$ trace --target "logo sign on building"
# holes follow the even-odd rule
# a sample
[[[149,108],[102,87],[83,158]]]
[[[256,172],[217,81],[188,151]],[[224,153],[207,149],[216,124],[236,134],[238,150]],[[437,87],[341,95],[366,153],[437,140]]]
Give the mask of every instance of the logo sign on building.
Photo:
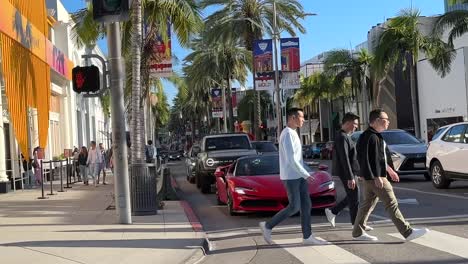
[[[219,88],[213,88],[211,89],[212,109],[212,117],[215,118],[219,118],[223,117],[223,113],[222,94],[222,90]]]
[[[281,58],[281,68],[282,72],[281,81],[282,89],[300,89],[300,78],[299,74],[300,68],[300,59],[299,52],[300,54],[299,42],[299,38],[283,38],[280,40]]]
[[[274,76],[272,54],[273,56],[272,47],[272,39],[267,39],[265,40],[255,40],[253,53],[254,59],[255,83],[257,90],[274,90]]]
[[[166,42],[160,34],[156,34],[155,39],[153,45],[153,50],[152,57],[149,61],[149,66],[150,76],[156,78],[164,77],[168,77],[172,76],[172,65],[171,42],[171,28],[169,23],[168,25],[167,34],[168,38]]]

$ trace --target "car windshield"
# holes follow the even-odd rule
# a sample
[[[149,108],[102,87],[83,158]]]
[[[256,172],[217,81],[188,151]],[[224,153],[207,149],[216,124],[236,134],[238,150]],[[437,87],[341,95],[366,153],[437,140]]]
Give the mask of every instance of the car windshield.
[[[238,160],[236,168],[236,176],[256,176],[275,175],[279,175],[280,168],[279,167],[279,156],[275,155],[269,156],[257,156],[253,157],[245,158]],[[313,171],[308,166],[304,164],[305,169],[309,172]]]
[[[394,132],[383,132],[382,135],[385,141],[388,145],[393,145],[412,144],[419,144],[421,143],[417,138],[406,132],[402,131],[398,131]]]
[[[206,141],[205,145],[207,150],[219,150],[240,149],[251,149],[250,144],[248,138],[245,136],[228,136],[224,137],[219,137],[207,138]]]
[[[276,152],[278,151],[275,145],[271,142],[253,142],[252,144],[255,149],[260,152]]]
[[[436,132],[432,138],[432,140],[436,139],[447,130],[448,127],[441,127],[443,128],[439,128]]]

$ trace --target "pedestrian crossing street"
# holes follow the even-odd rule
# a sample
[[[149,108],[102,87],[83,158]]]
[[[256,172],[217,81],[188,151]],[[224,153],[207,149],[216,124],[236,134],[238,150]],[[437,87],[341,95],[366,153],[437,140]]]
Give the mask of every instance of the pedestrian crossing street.
[[[226,232],[224,239],[222,233],[208,235],[208,238],[213,237],[216,241],[212,244],[214,248],[232,235],[234,239],[243,233],[252,237],[256,242],[258,251],[267,250],[277,253],[277,248],[282,249],[288,253],[293,260],[289,263],[315,263],[326,264],[330,263],[349,264],[382,263],[452,263],[468,263],[468,226],[461,224],[456,230],[449,227],[429,227],[430,231],[427,235],[412,241],[406,241],[399,233],[395,233],[395,228],[390,225],[376,227],[376,232],[369,232],[379,237],[379,241],[375,242],[352,241],[350,228],[341,229],[317,228],[313,229],[314,235],[319,239],[328,241],[332,244],[319,246],[303,245],[300,230],[296,227],[293,233],[291,228],[280,228],[273,230],[273,237],[274,245],[267,246],[258,230],[250,229],[245,232]],[[272,254],[270,264],[276,263]],[[234,240],[228,243],[233,245]]]
[[[320,246],[306,246],[302,245],[302,238],[296,238],[292,239],[278,239],[274,240],[275,244],[286,250],[289,253],[303,263],[328,263],[351,264],[361,264],[372,263],[342,248],[339,244],[335,244]],[[412,241],[408,242],[398,233],[391,233],[387,235],[402,241],[410,248],[411,244],[415,244],[462,258],[466,260],[466,262],[456,262],[459,263],[468,263],[468,239],[461,237],[433,230],[431,230],[427,235]],[[321,237],[316,237],[322,240],[326,240]],[[357,244],[363,242],[354,242]],[[364,242],[370,244],[373,242]]]

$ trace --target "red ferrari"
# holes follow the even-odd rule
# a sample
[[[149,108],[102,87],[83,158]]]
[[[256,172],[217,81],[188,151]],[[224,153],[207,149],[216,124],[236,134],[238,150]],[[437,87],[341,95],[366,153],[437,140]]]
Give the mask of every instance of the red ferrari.
[[[215,173],[217,190],[217,199],[219,204],[227,204],[231,215],[242,212],[279,211],[288,205],[287,192],[279,176],[279,157],[277,153],[272,155],[250,156],[240,158],[235,162],[229,166],[218,167]],[[326,172],[327,166],[319,167],[319,171],[313,172],[310,168],[306,166],[315,180],[308,180],[310,195],[313,209],[334,207],[336,203],[336,192],[332,177]]]

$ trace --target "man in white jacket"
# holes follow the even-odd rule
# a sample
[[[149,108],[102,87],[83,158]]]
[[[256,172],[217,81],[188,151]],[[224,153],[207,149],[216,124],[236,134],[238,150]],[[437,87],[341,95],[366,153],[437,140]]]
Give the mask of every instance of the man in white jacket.
[[[103,160],[101,152],[96,148],[96,143],[95,141],[91,141],[91,145],[90,149],[88,153],[87,163],[89,174],[93,179],[94,185],[96,188],[97,178],[98,173],[99,175],[100,164]]]
[[[259,224],[265,240],[268,244],[272,244],[271,232],[274,227],[289,217],[300,211],[303,237],[303,244],[318,245],[330,244],[326,241],[320,240],[312,236],[311,227],[311,203],[308,185],[308,181],[314,180],[308,171],[304,168],[302,156],[302,145],[296,129],[302,127],[304,120],[304,115],[302,109],[297,108],[293,108],[287,111],[287,127],[282,131],[279,142],[280,177],[286,189],[289,202],[288,206],[283,209],[279,212],[270,220]]]

